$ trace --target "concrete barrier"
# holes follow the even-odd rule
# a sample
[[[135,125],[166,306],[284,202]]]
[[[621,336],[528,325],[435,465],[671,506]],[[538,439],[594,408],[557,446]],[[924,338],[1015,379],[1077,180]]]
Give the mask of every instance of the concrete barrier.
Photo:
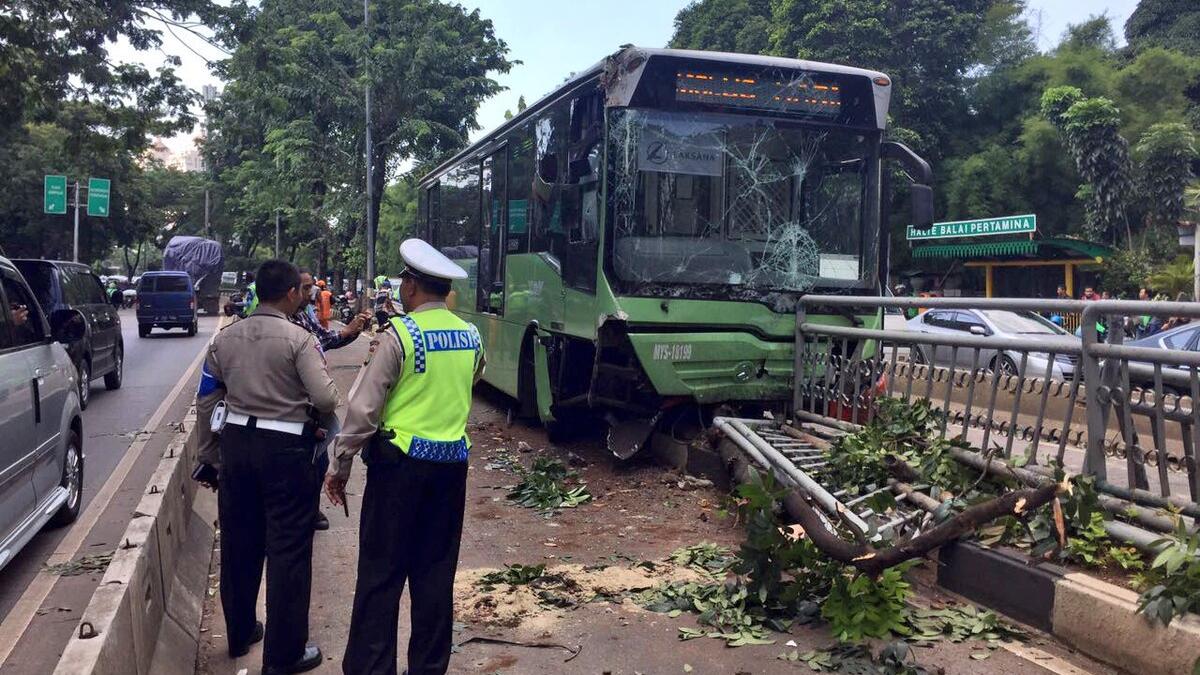
[[[148,675],[152,673],[194,673],[200,611],[212,548],[213,527],[193,511],[197,486],[190,476],[196,464],[195,411],[191,411],[163,455],[95,593],[83,613],[77,631],[68,644],[54,671],[55,675]],[[179,632],[192,635],[190,658],[186,658],[187,644],[179,639]],[[173,650],[156,650],[162,636],[175,644]],[[200,599],[193,597],[198,567]],[[182,650],[183,654],[156,654],[156,652]]]

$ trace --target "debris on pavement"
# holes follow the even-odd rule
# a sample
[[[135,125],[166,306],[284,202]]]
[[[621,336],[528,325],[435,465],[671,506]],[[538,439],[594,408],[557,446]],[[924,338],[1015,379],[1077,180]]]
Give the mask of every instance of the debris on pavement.
[[[570,470],[559,460],[543,457],[534,459],[531,468],[525,469],[517,464],[516,469],[521,476],[521,481],[508,493],[508,499],[524,507],[550,513],[558,509],[572,508],[590,501],[592,497],[585,484],[580,481],[577,472]]]
[[[49,574],[60,576],[75,576],[93,573],[103,573],[109,565],[113,557],[113,552],[86,555],[76,559],[62,563],[46,565],[44,569]]]

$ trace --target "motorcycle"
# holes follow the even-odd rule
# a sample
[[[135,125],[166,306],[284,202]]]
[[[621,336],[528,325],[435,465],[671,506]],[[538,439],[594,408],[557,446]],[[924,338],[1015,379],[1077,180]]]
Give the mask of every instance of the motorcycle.
[[[342,294],[336,296],[334,300],[334,313],[343,324],[349,324],[353,319],[355,315],[354,308],[346,295]]]

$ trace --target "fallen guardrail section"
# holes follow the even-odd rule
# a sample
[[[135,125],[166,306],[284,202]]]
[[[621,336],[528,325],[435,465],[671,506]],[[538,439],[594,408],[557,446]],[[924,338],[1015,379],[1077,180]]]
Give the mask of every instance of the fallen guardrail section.
[[[194,410],[189,413],[161,459],[103,577],[54,671],[55,675],[144,675],[148,673],[194,673],[204,596],[210,564],[214,531],[211,519],[203,518],[192,509],[198,485],[190,477],[197,460]]]
[[[1093,516],[1102,536],[1133,545],[1152,561],[1165,546],[1163,536],[1197,537],[1200,429],[1200,352],[1124,345],[1124,326],[1143,316],[1200,318],[1200,305],[1188,303],[1098,302],[980,299],[901,299],[807,296],[798,309],[794,399],[788,419],[715,418],[721,459],[738,482],[751,470],[769,474],[786,490],[783,508],[826,556],[869,574],[940,550],[939,581],[956,592],[1059,636],[1086,653],[1133,672],[1193,673],[1200,665],[1200,617],[1183,610],[1155,623],[1156,605],[1128,589],[1039,560],[1066,550],[1073,515]],[[840,443],[879,441],[859,433],[897,423],[891,418],[873,426],[877,417],[898,410],[922,410],[918,433],[898,423],[907,438],[904,452],[885,456],[869,484],[847,485],[845,459],[863,448]],[[1002,531],[1053,507],[1054,515],[1033,554],[1013,554],[958,540],[985,527]],[[929,320],[917,319],[902,331],[809,322],[807,313],[861,317],[920,306]],[[971,471],[958,495],[930,480],[928,460],[941,472]],[[1082,337],[1071,336],[1042,317],[1069,312],[1082,316]],[[1028,327],[1034,334],[1003,334],[998,323]],[[990,490],[974,490],[984,479],[992,482]]]

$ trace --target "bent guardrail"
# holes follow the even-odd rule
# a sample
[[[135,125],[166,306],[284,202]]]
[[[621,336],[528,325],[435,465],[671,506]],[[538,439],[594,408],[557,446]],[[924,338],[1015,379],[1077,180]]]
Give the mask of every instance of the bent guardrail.
[[[1054,466],[1095,476],[1099,490],[1117,498],[1200,518],[1200,468],[1196,459],[1200,441],[1200,389],[1200,352],[1125,345],[1124,326],[1130,317],[1200,318],[1200,303],[954,298],[893,298],[807,295],[797,310],[793,414],[799,419],[835,427],[867,423],[873,418],[875,397],[927,398],[943,412],[939,433],[960,436],[987,455],[1013,460],[1035,471],[1049,473]],[[960,330],[939,326],[936,332],[824,325],[808,321],[809,313],[863,315],[910,307],[926,311],[957,310],[990,313],[1008,312],[1081,316],[1081,337],[1058,334],[1004,336],[962,325]],[[1138,524],[1159,531],[1171,521],[1148,514]]]

